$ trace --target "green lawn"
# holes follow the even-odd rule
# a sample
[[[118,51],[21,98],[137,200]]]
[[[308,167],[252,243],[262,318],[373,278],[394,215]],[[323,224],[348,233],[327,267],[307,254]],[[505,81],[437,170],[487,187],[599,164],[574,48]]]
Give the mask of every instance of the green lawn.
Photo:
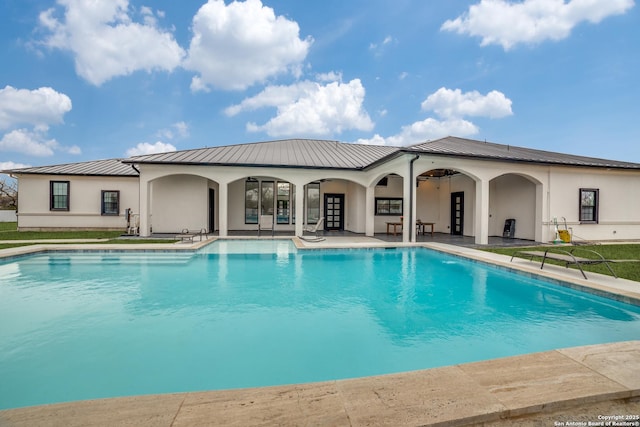
[[[609,264],[619,277],[640,282],[640,244],[607,244],[605,245],[586,245],[577,247],[577,251],[584,249],[592,250],[601,254],[605,259],[614,260],[633,260],[636,262],[616,262]],[[543,251],[548,247],[542,246],[522,248],[494,248],[484,249],[487,251],[512,256],[515,252],[527,250]],[[583,265],[583,270],[588,271],[595,272],[607,275],[611,275],[605,266],[601,264],[599,265]],[[560,246],[552,246],[550,250],[569,251],[574,247]],[[547,259],[546,263],[551,263],[559,265],[564,265],[564,263]],[[575,255],[587,258],[592,258],[586,253],[580,252]],[[539,262],[542,260],[534,258],[534,262]],[[576,268],[574,265],[569,268]]]
[[[11,231],[16,231],[17,229],[17,222],[0,222],[0,232]]]
[[[56,239],[109,239],[101,243],[114,244],[130,244],[153,243],[172,243],[176,240],[168,239],[118,239],[122,235],[122,231],[17,231],[17,222],[11,222],[9,223],[0,223],[0,240],[8,241],[15,240],[31,240]],[[35,243],[6,243],[0,244],[0,249],[36,244]]]

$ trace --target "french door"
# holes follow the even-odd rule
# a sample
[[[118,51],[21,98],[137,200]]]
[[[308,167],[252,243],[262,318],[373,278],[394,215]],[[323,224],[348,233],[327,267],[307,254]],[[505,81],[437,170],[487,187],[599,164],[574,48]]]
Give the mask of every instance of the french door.
[[[325,230],[344,230],[344,194],[325,194],[324,199]]]
[[[209,233],[213,233],[215,230],[215,190],[210,188],[209,187],[208,202],[208,229]]]
[[[455,192],[451,194],[451,235],[463,235],[464,217],[464,192]]]

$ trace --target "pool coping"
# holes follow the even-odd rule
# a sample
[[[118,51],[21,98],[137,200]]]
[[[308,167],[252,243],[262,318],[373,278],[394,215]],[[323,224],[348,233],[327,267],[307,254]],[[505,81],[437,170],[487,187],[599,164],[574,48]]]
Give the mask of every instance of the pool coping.
[[[92,400],[0,410],[0,426],[81,425],[193,426],[198,425],[291,425],[308,424],[331,425],[468,425],[550,413],[564,409],[584,412],[584,406],[607,401],[640,402],[640,340],[562,349],[418,371],[316,383],[244,389],[151,395]],[[608,297],[614,294],[640,306],[640,283],[589,273],[590,281],[573,276],[577,271],[556,266],[547,266],[541,271],[537,264],[526,260],[507,261],[510,257],[478,250],[437,243],[404,244],[382,243],[365,247],[377,248],[424,247],[540,277]],[[152,252],[194,251],[218,239],[214,238],[192,244],[182,244],[116,245],[93,244],[71,245],[46,244],[0,250],[0,260],[41,252]],[[308,245],[293,238],[297,249],[362,249],[363,246],[328,243]],[[640,412],[640,404],[633,403],[636,413]]]
[[[357,426],[402,425],[460,426],[514,420],[530,419],[560,411],[572,411],[594,422],[602,421],[601,416],[626,414],[589,414],[588,407],[603,402],[622,402],[632,415],[640,413],[640,340],[569,348],[438,368],[378,376],[302,384],[243,389],[137,396],[81,401],[4,410],[0,411],[0,425],[13,427],[62,425],[67,426],[85,425],[102,426],[122,425],[141,426],[261,425],[340,425]]]

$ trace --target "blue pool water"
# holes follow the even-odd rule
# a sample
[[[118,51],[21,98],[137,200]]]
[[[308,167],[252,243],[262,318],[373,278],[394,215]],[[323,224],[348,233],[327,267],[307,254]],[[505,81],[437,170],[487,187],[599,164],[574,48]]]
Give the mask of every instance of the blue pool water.
[[[74,400],[128,395],[247,387],[337,379],[435,367],[565,347],[640,338],[640,308],[624,304],[425,249],[298,251],[287,241],[234,241],[215,243],[195,254],[165,253],[69,253],[36,255],[0,262],[0,409]]]

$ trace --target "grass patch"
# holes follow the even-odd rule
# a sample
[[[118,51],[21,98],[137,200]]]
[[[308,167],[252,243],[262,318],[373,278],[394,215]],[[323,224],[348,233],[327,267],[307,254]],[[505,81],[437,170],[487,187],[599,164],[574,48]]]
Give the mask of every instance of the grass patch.
[[[11,231],[17,231],[17,222],[0,222],[0,232]]]
[[[123,233],[120,231],[6,231],[1,233],[0,234],[0,240],[32,240],[55,239],[110,239],[118,237]]]
[[[579,252],[574,255],[586,258],[593,258],[588,253],[584,253],[579,249],[586,249],[595,251],[601,254],[606,260],[635,260],[635,262],[630,262],[610,263],[611,268],[615,271],[618,276],[627,279],[640,282],[640,244],[608,244],[606,245],[582,245],[576,248]],[[555,249],[569,251],[574,247],[554,246],[551,247],[540,246],[526,248],[498,248],[482,249],[486,251],[510,256],[519,251],[529,250],[542,251],[551,248],[551,253]],[[611,275],[605,265],[583,265],[582,267],[585,271],[598,273],[607,275]],[[552,260],[548,260],[544,263],[549,263],[564,266],[564,263]],[[542,260],[534,258],[534,262]],[[576,267],[570,265],[570,268],[578,269]],[[527,256],[522,258],[528,259]]]
[[[16,223],[0,223],[0,240],[32,240],[55,239],[112,239],[118,237],[122,234],[122,231],[88,230],[61,231],[17,231]],[[13,228],[5,224],[14,224]]]
[[[122,235],[122,231],[108,231],[100,230],[78,231],[17,231],[17,222],[2,222],[0,225],[0,241],[22,240],[25,241],[33,240],[33,242],[0,243],[0,249],[3,249],[36,244],[38,240],[84,239],[109,239],[99,243],[104,244],[130,244],[167,243],[174,243],[175,239],[140,239],[136,238],[118,239]],[[67,242],[59,242],[62,244]]]
[[[127,244],[131,245],[142,244],[172,244],[176,242],[176,240],[170,239],[112,239],[104,241],[98,243],[101,244]],[[3,249],[39,244],[40,243],[35,241],[33,242],[5,243],[0,243],[0,250]],[[96,242],[60,242],[54,244],[92,244]]]

